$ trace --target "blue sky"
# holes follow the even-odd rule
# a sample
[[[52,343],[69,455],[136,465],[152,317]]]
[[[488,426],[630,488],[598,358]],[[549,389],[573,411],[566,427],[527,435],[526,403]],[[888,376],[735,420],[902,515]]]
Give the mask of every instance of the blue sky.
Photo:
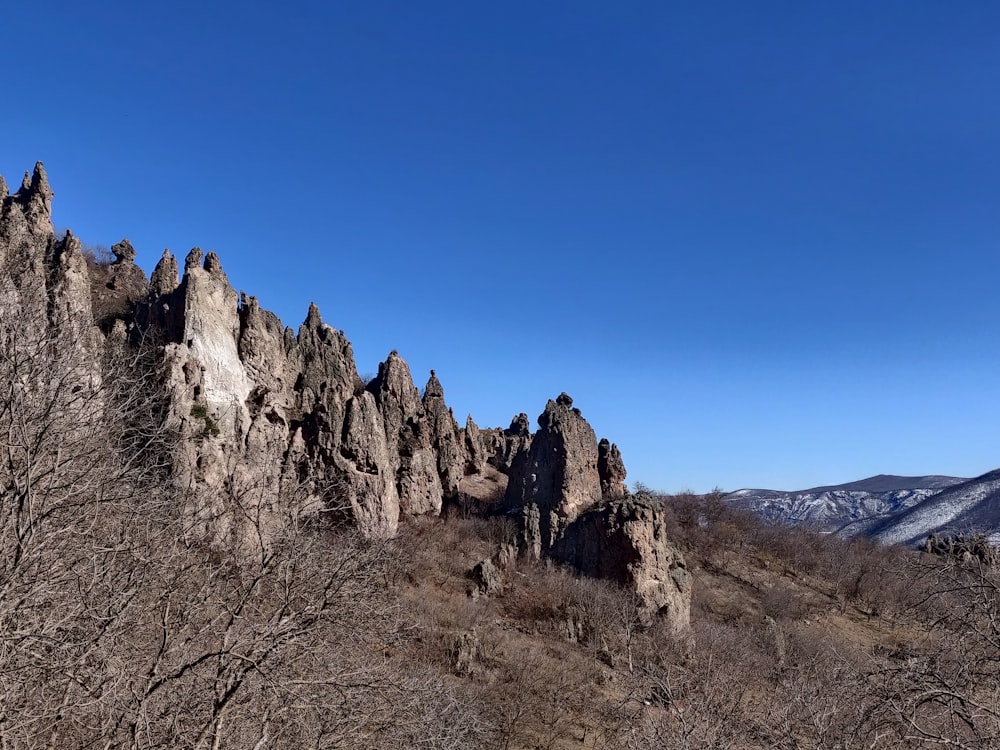
[[[505,425],[521,410],[535,418],[549,398],[567,390],[597,431],[620,444],[632,480],[665,490],[754,487],[800,488],[884,473],[977,475],[1000,465],[1000,210],[1000,6],[986,2],[691,3],[523,2],[181,2],[19,3],[5,9],[0,38],[7,62],[0,133],[0,172],[14,185],[37,158],[45,162],[55,191],[55,223],[98,245],[130,237],[147,272],[167,246],[182,255],[195,245],[218,252],[231,281],[296,327],[312,302],[353,341],[360,372],[373,372],[391,349],[399,349],[421,386],[434,367],[461,422],[470,411],[480,425]]]

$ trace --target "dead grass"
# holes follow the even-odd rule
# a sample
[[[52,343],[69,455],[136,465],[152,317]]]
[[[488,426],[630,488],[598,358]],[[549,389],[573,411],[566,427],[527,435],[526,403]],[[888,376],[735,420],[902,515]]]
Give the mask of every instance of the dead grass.
[[[491,747],[514,749],[729,747],[841,747],[845,736],[864,737],[873,748],[908,747],[873,719],[881,714],[871,674],[929,646],[928,630],[910,605],[918,590],[899,563],[907,553],[823,538],[804,538],[802,531],[766,528],[716,507],[702,514],[690,499],[688,507],[677,505],[674,529],[695,577],[691,624],[698,644],[691,652],[658,627],[640,630],[623,618],[618,588],[606,582],[587,580],[552,565],[521,560],[504,574],[504,593],[496,598],[472,597],[469,571],[479,560],[494,556],[513,534],[509,521],[453,513],[446,518],[406,519],[398,541],[401,563],[393,579],[408,636],[396,659],[435,672],[490,719]]]

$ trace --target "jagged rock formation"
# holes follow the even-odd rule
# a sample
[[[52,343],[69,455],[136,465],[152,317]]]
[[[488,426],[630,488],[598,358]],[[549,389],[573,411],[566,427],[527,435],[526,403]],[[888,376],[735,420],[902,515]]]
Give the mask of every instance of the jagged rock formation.
[[[88,270],[90,275],[92,308],[95,322],[106,330],[113,326],[115,320],[127,320],[138,302],[147,297],[149,284],[144,272],[135,263],[137,254],[129,239],[124,239],[110,247],[114,260],[104,265],[95,257],[88,260]]]
[[[655,504],[629,497],[624,484],[625,470],[619,450],[607,440],[597,441],[594,432],[566,393],[549,402],[538,419],[539,429],[531,439],[522,442],[512,464],[505,503],[520,514],[522,541],[529,554],[537,558],[544,556],[569,564],[588,575],[614,580],[635,590],[639,598],[641,618],[648,623],[656,615],[664,616],[678,634],[688,629],[690,614],[691,580],[679,550],[669,542],[665,518]],[[520,436],[523,427],[517,418],[511,430]]]
[[[51,220],[51,202],[53,194],[42,164],[38,163],[30,176],[26,173],[20,189],[11,196],[5,183],[0,189],[3,196],[0,205],[0,265],[4,274],[3,297],[0,301],[0,314],[11,315],[16,312],[39,321],[53,322],[49,319],[49,289],[52,285],[48,269],[52,268],[57,243],[55,238]]]
[[[460,482],[463,476],[466,463],[465,443],[451,409],[445,403],[444,390],[434,371],[431,370],[430,377],[425,387],[422,403],[430,425],[431,441],[438,459],[437,466],[441,481],[442,489],[446,497],[454,497],[458,492]]]
[[[467,458],[465,474],[481,474],[486,467],[488,458],[483,438],[477,425],[470,414],[467,418],[464,432],[465,446],[465,451]]]
[[[525,460],[532,438],[528,416],[522,412],[513,418],[509,427],[503,430],[496,428],[487,432],[481,432],[481,438],[485,449],[488,455],[488,462],[505,474],[509,474],[516,460]]]
[[[440,512],[444,495],[438,467],[438,458],[433,446],[432,426],[418,392],[413,383],[408,366],[396,351],[392,351],[386,361],[379,366],[378,375],[367,386],[378,401],[384,421],[384,429],[391,455],[391,470],[394,475],[402,512],[416,514]]]
[[[534,435],[523,412],[505,429],[480,429],[470,415],[461,429],[445,400],[444,388],[433,370],[420,397],[405,361],[392,351],[367,387],[358,375],[351,345],[343,333],[324,323],[314,304],[296,332],[231,285],[216,254],[195,248],[187,255],[181,275],[177,258],[166,249],[148,281],[135,262],[136,250],[126,238],[112,247],[113,263],[87,256],[71,232],[57,240],[51,223],[52,192],[41,163],[13,196],[0,179],[0,315],[19,315],[40,330],[61,332],[62,346],[72,347],[81,363],[80,383],[96,383],[102,333],[123,345],[154,342],[162,355],[168,426],[178,435],[171,474],[194,535],[221,544],[258,549],[300,517],[350,519],[367,538],[394,536],[401,515],[440,514],[446,503],[462,499],[462,486],[478,486],[506,491],[503,505],[521,518],[523,551],[572,563],[585,572],[613,578],[636,588],[649,612],[666,612],[679,622],[686,611],[683,563],[666,541],[662,520],[654,509],[628,502],[623,461],[616,445],[601,441],[565,393],[547,404]]]
[[[655,505],[636,498],[629,498],[608,503],[584,513],[566,527],[550,554],[557,559],[571,564],[587,575],[614,580],[633,589],[638,595],[641,620],[648,624],[657,615],[665,618],[676,633],[686,632],[689,625],[692,580],[681,553],[668,539],[668,531],[663,514]]]
[[[599,503],[602,499],[600,478],[597,467],[598,461],[597,440],[593,431],[578,409],[572,407],[572,399],[564,392],[554,401],[550,400],[538,420],[540,428],[526,448],[517,453],[512,462],[506,500],[511,505],[520,507],[523,519],[524,541],[536,558],[552,547],[562,530],[583,511]]]
[[[628,494],[625,482],[627,474],[621,454],[617,446],[603,437],[598,445],[598,473],[600,478],[602,494],[606,499],[623,498]]]

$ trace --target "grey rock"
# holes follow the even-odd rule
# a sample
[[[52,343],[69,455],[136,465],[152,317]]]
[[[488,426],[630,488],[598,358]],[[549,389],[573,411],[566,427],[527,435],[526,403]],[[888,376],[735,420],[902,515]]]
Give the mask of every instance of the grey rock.
[[[462,633],[456,636],[449,650],[454,672],[461,676],[472,676],[480,671],[479,662],[480,641],[476,631]]]
[[[487,453],[480,430],[470,414],[467,418],[463,434],[467,461],[465,474],[479,474],[483,472],[487,463]]]
[[[111,246],[111,251],[115,258],[115,263],[126,263],[133,264],[138,254],[131,243],[126,237],[118,243]]]
[[[517,461],[524,460],[530,447],[532,436],[530,429],[530,421],[526,413],[520,413],[512,419],[510,426],[505,429],[496,428],[488,431],[480,430],[480,435],[487,458],[487,462],[503,473],[510,474],[512,468]]]
[[[101,266],[91,269],[92,293],[94,300],[95,311],[100,307],[103,315],[118,318],[125,318],[130,316],[139,302],[148,296],[149,284],[142,269],[135,264],[136,252],[129,239],[124,239],[111,247],[115,259],[109,266]]]
[[[382,417],[374,398],[369,392],[362,393],[348,401],[344,426],[344,440],[339,453],[348,461],[348,470],[345,476],[345,494],[355,521],[362,534],[369,538],[388,538],[396,535],[399,516],[399,499],[396,491]]]
[[[170,253],[169,249],[165,249],[163,255],[155,267],[150,279],[150,295],[154,297],[162,297],[170,294],[176,290],[179,285],[179,269],[177,259]]]
[[[406,363],[394,350],[379,367],[378,374],[368,385],[368,390],[375,395],[384,419],[386,435],[394,468],[402,512],[412,515],[441,512],[443,493],[436,455],[432,446],[431,425]]]
[[[466,456],[464,443],[458,426],[451,411],[445,403],[443,387],[437,377],[435,371],[431,370],[422,401],[429,429],[431,445],[437,457],[437,466],[445,499],[458,497],[460,484],[465,472]]]
[[[617,445],[609,442],[606,438],[602,438],[598,445],[598,462],[597,466],[601,484],[602,496],[606,499],[621,499],[628,494],[625,482],[627,474],[622,457]]]
[[[192,270],[202,266],[203,252],[201,248],[195,247],[190,250],[185,260],[185,275]]]
[[[92,325],[89,278],[79,242],[69,233],[60,240],[56,239],[51,219],[51,204],[53,196],[42,162],[38,162],[31,174],[26,173],[20,189],[14,195],[5,194],[0,201],[0,311],[14,311],[25,320],[37,321],[37,328],[41,333],[46,327],[66,323],[70,317],[73,324],[63,332],[68,340],[88,329],[82,338],[90,340],[89,329]],[[71,345],[84,344],[88,341],[74,341]]]
[[[641,620],[648,625],[657,617],[664,618],[675,633],[685,634],[689,631],[692,580],[680,551],[670,542],[664,514],[655,504],[629,498],[608,503],[585,513],[569,524],[551,552],[552,558],[571,565],[586,575],[613,580],[634,590],[639,597]]]
[[[511,508],[520,508],[525,518],[525,542],[527,547],[536,552],[544,552],[551,548],[563,528],[582,512],[598,504],[602,500],[601,483],[597,468],[598,458],[597,441],[593,430],[577,409],[572,408],[572,399],[563,392],[555,401],[550,400],[538,420],[539,429],[534,436],[527,451],[518,454],[512,464],[505,501]]]
[[[216,253],[211,251],[205,256],[204,266],[204,270],[215,276],[224,276],[220,259]]]
[[[497,597],[503,593],[503,584],[500,572],[490,559],[483,559],[476,564],[469,573],[474,583],[473,596]]]
[[[75,347],[87,352],[92,359],[97,355],[97,333],[94,326],[91,302],[90,278],[80,241],[68,231],[63,240],[56,244],[53,258],[55,267],[52,279],[52,302],[49,312],[50,324],[69,336],[67,340]]]
[[[691,585],[678,552],[666,541],[664,523],[654,508],[620,501],[600,507],[602,497],[624,497],[625,470],[617,447],[604,440],[598,445],[593,431],[565,393],[547,404],[534,436],[526,414],[517,415],[508,429],[480,430],[470,416],[460,430],[433,370],[421,398],[405,362],[394,351],[366,389],[358,375],[352,348],[344,333],[324,323],[314,304],[296,334],[250,295],[236,294],[217,255],[195,248],[188,254],[182,279],[175,256],[165,250],[148,284],[135,263],[136,250],[127,239],[116,244],[106,283],[92,274],[74,236],[55,239],[51,221],[52,191],[40,162],[15,195],[0,188],[0,309],[18,308],[71,338],[83,362],[93,363],[101,341],[94,326],[92,289],[99,282],[134,305],[134,321],[115,311],[104,329],[117,344],[149,333],[163,342],[164,386],[169,399],[169,426],[180,435],[172,470],[194,532],[216,544],[263,545],[286,524],[321,511],[350,519],[365,537],[382,538],[395,535],[401,513],[439,513],[446,498],[459,497],[463,479],[506,490],[505,502],[521,516],[524,549],[575,565],[585,572],[617,579],[637,589],[646,612],[663,614],[682,627]],[[502,591],[502,576],[493,561],[484,559],[474,570],[478,590],[491,597]],[[500,568],[513,567],[518,548],[508,542],[499,553]],[[475,636],[464,639],[462,664],[475,663]],[[83,367],[80,382],[92,382],[97,370]]]

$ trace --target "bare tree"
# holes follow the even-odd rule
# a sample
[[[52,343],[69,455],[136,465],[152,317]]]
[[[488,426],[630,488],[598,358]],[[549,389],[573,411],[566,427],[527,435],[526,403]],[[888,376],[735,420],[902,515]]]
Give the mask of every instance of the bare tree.
[[[0,319],[0,748],[7,750],[60,747],[150,748],[397,747],[451,748],[484,746],[487,726],[459,695],[444,683],[414,668],[405,674],[390,658],[404,635],[396,598],[387,583],[395,552],[392,546],[367,544],[346,529],[335,528],[317,516],[261,531],[254,554],[200,541],[169,478],[174,438],[165,426],[166,395],[158,376],[158,347],[127,345],[119,335],[98,348],[17,308],[6,308]],[[233,495],[255,509],[247,486],[231,487]],[[271,524],[271,518],[249,513],[246,524]],[[453,720],[447,727],[428,720],[436,712]]]
[[[900,744],[918,747],[942,746],[985,749],[1000,748],[1000,570],[975,558],[966,563],[925,557],[911,559],[911,578],[915,590],[921,594],[911,610],[925,626],[924,641],[872,666],[869,675],[870,689],[881,698],[884,709],[877,719],[892,728]]]

